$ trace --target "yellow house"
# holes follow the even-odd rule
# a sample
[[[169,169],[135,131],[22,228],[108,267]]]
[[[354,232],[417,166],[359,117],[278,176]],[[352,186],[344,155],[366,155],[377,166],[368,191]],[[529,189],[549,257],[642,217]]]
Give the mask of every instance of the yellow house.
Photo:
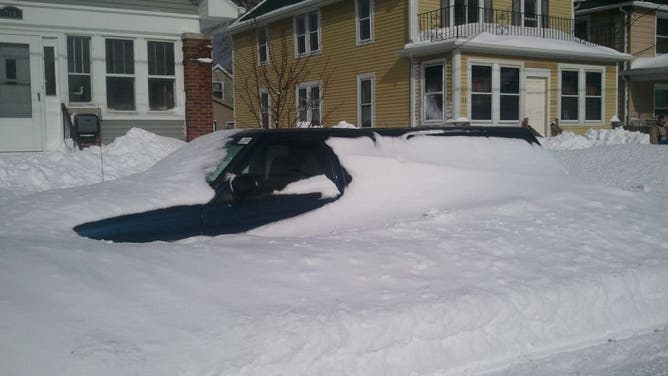
[[[625,63],[620,69],[619,98],[620,119],[628,123],[650,121],[664,113],[668,113],[668,4],[665,0],[643,1],[601,0],[588,0],[577,3],[576,11],[576,28],[578,36],[614,48],[619,51],[633,55],[633,60]]]
[[[520,126],[524,119],[542,135],[549,135],[551,122],[555,121],[564,129],[578,131],[609,126],[611,117],[617,115],[617,63],[629,59],[629,55],[574,37],[573,5],[571,0],[266,0],[232,23],[235,82],[235,124],[242,127],[331,126],[343,121],[363,127],[396,127],[465,124]]]

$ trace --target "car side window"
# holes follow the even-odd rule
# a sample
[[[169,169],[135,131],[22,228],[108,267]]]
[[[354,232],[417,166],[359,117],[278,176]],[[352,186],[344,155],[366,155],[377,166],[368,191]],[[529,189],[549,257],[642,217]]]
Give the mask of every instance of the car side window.
[[[255,187],[251,190],[244,192],[243,199],[256,199],[270,196],[279,192],[292,183],[322,175],[330,180],[334,185],[334,173],[332,168],[329,148],[322,140],[278,140],[264,144],[256,149],[246,165],[242,168],[238,177],[246,181],[253,181]]]

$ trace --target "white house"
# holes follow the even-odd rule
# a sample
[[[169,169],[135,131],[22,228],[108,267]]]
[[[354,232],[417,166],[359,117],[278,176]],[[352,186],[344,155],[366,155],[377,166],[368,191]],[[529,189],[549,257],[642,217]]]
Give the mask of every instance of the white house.
[[[189,87],[184,79],[188,64],[208,65],[206,50],[210,54],[210,39],[200,34],[219,24],[237,17],[240,9],[230,0],[46,0],[0,0],[0,151],[38,151],[56,149],[62,144],[64,131],[61,110],[61,102],[72,111],[92,111],[102,116],[102,141],[109,141],[135,125],[156,133],[183,139],[187,138],[188,97],[197,95],[188,93]],[[188,49],[194,38],[201,48]],[[211,82],[205,86],[209,98]],[[197,109],[194,101],[190,108]]]

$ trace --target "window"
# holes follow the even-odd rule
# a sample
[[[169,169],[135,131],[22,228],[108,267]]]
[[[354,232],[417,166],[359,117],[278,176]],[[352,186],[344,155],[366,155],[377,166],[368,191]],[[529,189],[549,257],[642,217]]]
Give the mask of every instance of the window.
[[[471,69],[471,120],[492,120],[492,66],[473,65]]]
[[[657,14],[656,25],[656,54],[664,54],[668,53],[668,14]]]
[[[267,26],[259,27],[257,36],[258,40],[258,55],[259,63],[267,63],[269,54],[268,47],[268,35]]]
[[[548,0],[512,0],[513,20],[513,25],[528,27],[549,27],[549,22],[548,12],[549,4]]]
[[[586,77],[585,110],[585,120],[602,120],[602,91],[601,72],[585,72]]]
[[[320,38],[319,34],[320,28],[319,24],[320,18],[318,10],[310,13],[303,14],[295,17],[294,20],[295,36],[296,50],[298,55],[306,55],[320,51]]]
[[[373,37],[373,0],[356,0],[356,15],[357,37],[357,44],[372,41]]]
[[[268,91],[265,89],[261,89],[259,94],[260,98],[261,127],[267,129],[270,127],[270,97]]]
[[[579,120],[578,107],[579,109],[578,98],[579,89],[578,85],[579,81],[578,77],[579,73],[578,71],[561,71],[561,120]]]
[[[567,68],[560,71],[560,118],[562,121],[579,122],[601,122],[603,119],[603,106],[604,100],[603,95],[604,91],[603,84],[603,70],[594,68]]]
[[[169,110],[175,107],[175,94],[174,96],[175,74],[174,43],[170,42],[165,42],[149,41],[147,45],[148,47],[148,74],[149,96],[149,109],[152,111],[160,111]]]
[[[212,93],[214,97],[221,99],[223,99],[224,87],[224,83],[221,81],[213,81],[212,84]]]
[[[321,97],[319,84],[305,84],[297,87],[297,102],[298,120],[300,125],[317,126],[321,126]]]
[[[657,118],[664,114],[668,114],[668,85],[664,84],[655,84],[654,89],[654,113]]]
[[[56,80],[55,57],[55,50],[53,46],[44,46],[44,53],[43,57],[44,61],[44,68],[45,94],[48,96],[56,96]]]
[[[423,71],[424,75],[423,103],[424,118],[425,122],[436,121],[441,123],[444,119],[444,67],[442,63],[437,65],[433,65],[425,66]]]
[[[115,110],[131,111],[135,110],[134,48],[133,40],[113,39],[105,39],[106,63],[106,80],[107,108]]]
[[[6,80],[9,81],[16,81],[17,79],[16,59],[12,59],[8,58],[5,61],[5,72]]]
[[[520,72],[519,68],[501,67],[500,70],[500,120],[519,120],[520,106]]]
[[[90,56],[90,37],[67,36],[67,43],[68,77],[69,102],[80,103],[86,103],[91,101],[91,74],[90,67],[91,63]]]
[[[358,123],[362,128],[374,127],[373,105],[374,95],[374,80],[373,76],[363,76],[358,78]]]

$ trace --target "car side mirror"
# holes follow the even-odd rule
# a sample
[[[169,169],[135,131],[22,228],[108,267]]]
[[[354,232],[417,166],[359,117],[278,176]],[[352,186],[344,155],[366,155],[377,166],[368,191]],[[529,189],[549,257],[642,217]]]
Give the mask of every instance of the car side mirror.
[[[237,175],[232,179],[231,184],[231,188],[232,192],[235,196],[239,196],[243,197],[251,193],[258,188],[258,184],[257,180],[253,177],[249,175]]]

